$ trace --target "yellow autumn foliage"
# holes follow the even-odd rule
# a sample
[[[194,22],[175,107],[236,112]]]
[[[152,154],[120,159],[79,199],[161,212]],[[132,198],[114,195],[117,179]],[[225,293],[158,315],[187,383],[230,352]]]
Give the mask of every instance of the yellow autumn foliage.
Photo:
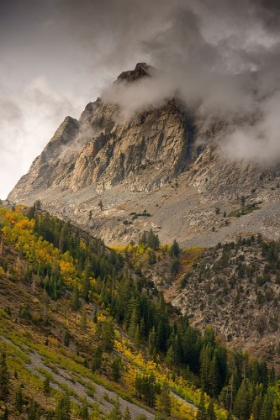
[[[0,208],[0,215],[4,224],[2,231],[5,237],[19,249],[20,247],[24,253],[26,258],[30,263],[34,262],[51,265],[57,264],[59,268],[63,280],[69,285],[74,283],[78,275],[77,271],[74,265],[74,259],[68,251],[63,254],[52,244],[40,237],[38,238],[33,231],[35,220],[29,220],[24,214],[20,213],[23,207],[19,206],[16,211],[12,211],[6,208]]]

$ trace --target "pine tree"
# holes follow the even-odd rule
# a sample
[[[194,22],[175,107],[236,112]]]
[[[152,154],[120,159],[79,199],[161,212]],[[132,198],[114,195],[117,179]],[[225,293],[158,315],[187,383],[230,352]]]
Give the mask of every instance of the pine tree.
[[[143,232],[143,233],[139,241],[140,246],[142,244],[146,246],[147,244],[147,236],[146,232]]]
[[[85,271],[84,277],[82,283],[81,295],[85,300],[87,303],[89,300],[90,282],[89,278],[90,276],[90,272],[92,268],[90,262],[88,262],[86,266]]]
[[[151,265],[155,264],[157,262],[156,255],[155,251],[153,250],[149,250],[148,253],[148,263]]]
[[[231,411],[228,411],[227,417],[226,420],[233,420],[233,417]]]
[[[86,321],[87,321],[86,315],[86,311],[84,307],[82,310],[82,312],[80,321],[80,325],[83,332],[84,331],[86,330],[86,325],[87,325]]]
[[[233,407],[233,401],[235,400],[236,396],[236,395],[241,384],[242,379],[241,378],[241,373],[238,366],[235,366],[230,380],[231,396],[231,403],[230,408],[232,411]]]
[[[269,383],[271,386],[275,385],[275,378],[276,378],[274,365],[273,365],[269,373]]]
[[[9,414],[7,406],[5,406],[4,412],[1,416],[0,419],[3,420],[8,420],[8,416]]]
[[[259,420],[270,420],[274,417],[272,417],[274,403],[275,397],[274,391],[272,389],[268,389],[268,390],[264,397],[262,406],[259,418]]]
[[[170,345],[170,346],[166,354],[166,359],[165,357],[166,364],[170,367],[172,367],[174,365],[175,357],[174,349],[173,345]]]
[[[36,211],[40,211],[42,208],[42,202],[40,200],[36,200],[34,204],[34,208]]]
[[[204,342],[207,343],[214,344],[215,342],[215,336],[214,331],[212,327],[208,325],[205,329],[204,332]]]
[[[149,345],[149,354],[152,355],[153,355],[153,353],[156,347],[156,333],[155,328],[153,325],[152,329],[149,334],[149,341],[148,339]]]
[[[220,389],[219,385],[220,383],[220,376],[218,362],[215,352],[214,355],[210,363],[209,370],[209,393],[212,397],[216,397],[219,395]]]
[[[176,276],[179,272],[179,269],[180,263],[178,258],[176,258],[172,261],[171,268],[171,272],[172,276]]]
[[[35,204],[31,207],[30,207],[28,211],[26,216],[27,216],[28,219],[34,219],[35,217]]]
[[[158,249],[160,244],[159,240],[158,235],[153,233],[152,229],[150,229],[147,239],[147,243],[146,243],[149,248],[156,250]]]
[[[6,401],[8,396],[9,388],[9,374],[7,365],[6,360],[6,353],[4,352],[2,352],[0,356],[0,400]]]
[[[160,397],[161,402],[163,407],[164,413],[168,416],[172,415],[171,414],[171,400],[169,390],[167,385],[166,382],[163,386]]]
[[[58,402],[57,406],[55,411],[54,420],[70,420],[70,399],[68,393],[64,393],[66,394],[63,394]]]
[[[252,408],[252,412],[254,420],[258,420],[260,419],[260,415],[263,403],[263,398],[262,389],[260,389],[254,400]]]
[[[217,420],[217,419],[214,409],[214,402],[212,398],[208,406],[207,411],[207,420]]]
[[[217,362],[217,369],[218,373],[217,378],[217,393],[216,395],[220,394],[221,391],[223,387],[226,383],[228,378],[228,371],[227,354],[226,349],[220,345],[218,345],[215,349],[215,355]]]
[[[102,344],[104,351],[111,352],[113,351],[114,347],[114,338],[115,340],[114,325],[112,319],[109,319],[103,323],[101,335]]]
[[[137,374],[135,381],[135,386],[137,393],[140,398],[143,398],[146,403],[151,407],[153,407],[155,403],[156,391],[157,387],[154,375],[143,375]]]
[[[210,368],[212,357],[213,351],[213,347],[211,343],[207,343],[203,348],[200,355],[200,360],[201,364],[200,369],[200,375],[203,387],[207,393],[211,389],[210,384]]]
[[[66,329],[64,337],[64,345],[67,347],[69,347],[70,341],[70,334],[68,329]]]
[[[71,301],[71,307],[73,311],[77,311],[80,307],[79,294],[79,290],[77,285],[75,285],[72,292]]]
[[[118,357],[114,359],[111,365],[112,371],[112,376],[114,381],[118,382],[121,377],[121,367],[122,359],[119,357]]]
[[[17,412],[22,413],[23,403],[22,386],[22,384],[20,384],[16,390],[15,395],[15,408]]]
[[[136,329],[134,333],[133,340],[136,346],[139,347],[141,340],[141,338],[139,326],[138,324],[136,327]]]
[[[114,406],[112,410],[106,418],[108,420],[122,420],[122,414],[120,408],[120,403],[118,398],[114,403]]]
[[[267,363],[264,361],[263,361],[259,363],[260,377],[260,381],[263,385],[264,389],[264,393],[267,390],[269,382],[269,374],[267,366]]]
[[[250,397],[248,387],[248,380],[244,379],[237,393],[234,403],[234,414],[241,420],[246,420],[249,418],[250,414]]]
[[[98,204],[98,207],[99,205],[101,212],[103,209],[103,203],[101,199]]]
[[[170,254],[173,258],[174,257],[178,258],[180,253],[180,250],[178,242],[177,243],[176,238],[173,242],[173,243],[170,250]]]
[[[128,408],[128,406],[126,406],[126,408],[123,414],[122,419],[123,420],[131,420],[131,416],[130,412]]]
[[[42,414],[39,406],[33,399],[29,407],[28,412],[28,420],[40,420]]]
[[[99,346],[94,350],[92,364],[92,369],[93,373],[101,368],[102,362],[102,348],[103,347]]]
[[[43,389],[45,394],[48,395],[50,394],[50,380],[49,376],[46,376],[43,383]]]
[[[137,302],[134,301],[133,303],[133,307],[130,319],[129,324],[128,332],[129,336],[133,338],[136,330],[139,319],[139,313],[138,306]]]
[[[80,416],[82,420],[87,420],[89,419],[89,415],[88,406],[86,402],[87,401],[84,401],[81,408],[80,412]]]
[[[200,400],[197,413],[196,419],[199,420],[207,420],[207,415],[205,406],[204,395],[204,391],[202,388],[201,393]]]

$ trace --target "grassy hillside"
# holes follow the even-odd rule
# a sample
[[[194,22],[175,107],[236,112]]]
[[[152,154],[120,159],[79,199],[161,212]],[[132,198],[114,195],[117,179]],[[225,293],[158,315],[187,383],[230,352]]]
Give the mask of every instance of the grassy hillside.
[[[179,311],[164,301],[163,294],[156,289],[152,280],[145,274],[136,254],[151,267],[159,259],[163,262],[165,253],[172,277],[176,275],[177,248],[159,250],[159,244],[150,237],[151,242],[136,246],[121,254],[107,248],[102,241],[92,238],[72,226],[41,212],[38,204],[29,210],[19,207],[15,209],[0,208],[0,389],[1,418],[56,419],[156,419],[230,418],[226,409],[232,410],[241,419],[249,419],[250,413],[255,413],[255,418],[278,418],[279,397],[273,370],[269,372],[265,364],[238,352],[228,354],[222,344],[217,341],[210,326],[203,334],[191,327],[187,318],[180,315]],[[256,417],[257,409],[261,413],[270,413],[270,417]]]

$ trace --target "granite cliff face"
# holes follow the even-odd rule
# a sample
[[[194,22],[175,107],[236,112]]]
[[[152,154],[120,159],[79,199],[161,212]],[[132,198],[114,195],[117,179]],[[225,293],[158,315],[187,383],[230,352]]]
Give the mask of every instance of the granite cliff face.
[[[158,233],[161,241],[170,243],[175,237],[182,245],[211,245],[236,237],[242,232],[259,232],[274,239],[279,239],[280,217],[279,195],[280,166],[263,168],[251,162],[232,162],[220,155],[219,148],[227,129],[226,122],[204,122],[193,109],[189,109],[178,100],[173,99],[165,102],[162,106],[139,112],[128,120],[123,118],[118,105],[97,100],[87,105],[79,120],[67,117],[58,129],[39,157],[35,159],[27,175],[23,176],[7,198],[14,203],[33,204],[35,200],[41,200],[43,208],[62,218],[71,220],[81,227],[102,238],[109,244],[123,244],[138,240],[140,232],[151,228]],[[134,70],[122,73],[115,83],[130,84],[144,77],[153,77],[155,70],[144,63],[139,63]],[[241,217],[227,217],[234,211],[239,209]],[[254,211],[244,211],[245,206],[254,205]],[[143,216],[144,210],[151,216]]]
[[[144,191],[150,191],[163,185],[188,168],[191,159],[194,140],[194,126],[191,115],[183,109],[182,105],[173,100],[168,102],[161,108],[139,113],[129,121],[124,121],[120,115],[118,106],[113,104],[104,104],[100,99],[93,103],[89,103],[82,114],[79,121],[69,117],[65,119],[41,154],[33,163],[28,174],[21,179],[9,197],[11,200],[26,199],[42,190],[57,187],[74,192],[90,186],[98,190],[106,190],[124,182],[130,190]],[[125,72],[120,75],[115,83],[131,83],[143,77],[148,77],[149,66],[142,64],[137,65],[134,71]]]

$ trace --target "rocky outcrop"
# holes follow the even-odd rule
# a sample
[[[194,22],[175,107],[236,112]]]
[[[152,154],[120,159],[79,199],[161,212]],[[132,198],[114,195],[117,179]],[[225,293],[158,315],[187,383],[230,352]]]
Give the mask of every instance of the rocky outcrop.
[[[118,77],[116,81],[117,83],[125,81],[126,82],[134,82],[144,77],[149,77],[154,74],[155,74],[156,70],[154,67],[150,66],[145,63],[138,63],[133,71],[125,71],[121,73]]]
[[[21,179],[9,196],[12,201],[29,200],[34,194],[49,188],[59,187],[64,190],[77,191],[90,186],[98,190],[109,189],[118,184],[125,183],[128,189],[143,191],[150,191],[163,185],[188,168],[191,163],[194,140],[192,118],[187,113],[183,112],[180,105],[173,100],[167,103],[162,108],[140,113],[128,122],[122,123],[118,115],[118,106],[109,104],[105,104],[99,99],[94,103],[87,106],[79,121],[67,117],[39,157],[35,159],[28,174]]]
[[[53,172],[64,153],[71,145],[79,131],[79,121],[67,116],[63,122],[57,130],[54,135],[41,154],[41,155],[36,158],[33,163],[28,174],[24,175],[17,184],[10,195],[14,202],[20,201],[39,190],[44,189],[49,185],[52,178]]]

